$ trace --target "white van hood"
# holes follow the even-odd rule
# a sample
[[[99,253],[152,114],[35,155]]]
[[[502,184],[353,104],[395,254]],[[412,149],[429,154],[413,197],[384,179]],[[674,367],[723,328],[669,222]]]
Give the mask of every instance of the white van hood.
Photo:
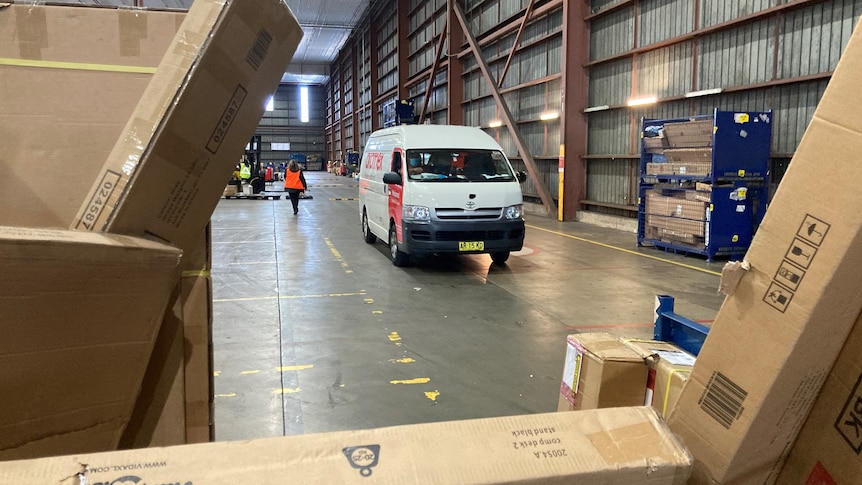
[[[417,205],[440,209],[446,208],[453,209],[475,210],[485,208],[502,208],[523,203],[519,184],[515,181],[509,182],[421,182],[407,181],[412,186],[404,194],[409,194],[403,203],[409,205]]]

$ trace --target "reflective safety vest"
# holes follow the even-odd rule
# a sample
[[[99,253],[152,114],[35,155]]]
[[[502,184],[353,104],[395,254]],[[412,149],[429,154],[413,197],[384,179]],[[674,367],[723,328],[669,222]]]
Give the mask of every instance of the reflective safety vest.
[[[251,170],[249,165],[243,163],[240,170],[240,174],[241,178],[246,179],[250,178],[251,174]]]
[[[285,183],[284,185],[285,189],[291,189],[306,190],[302,183],[300,176],[301,171],[294,172],[290,170],[286,170],[285,175]]]

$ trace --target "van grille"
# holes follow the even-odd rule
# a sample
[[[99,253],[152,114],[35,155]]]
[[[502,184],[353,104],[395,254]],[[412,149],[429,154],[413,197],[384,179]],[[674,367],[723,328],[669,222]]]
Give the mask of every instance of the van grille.
[[[436,209],[436,217],[441,220],[495,220],[501,218],[502,214],[502,207],[489,207],[487,208],[481,208],[474,210],[466,210],[458,208],[440,208]]]
[[[521,237],[521,230],[510,231],[500,230],[483,231],[479,230],[465,231],[439,231],[435,232],[419,230],[412,230],[411,235],[414,240],[421,241],[490,241],[510,239],[515,239]]]

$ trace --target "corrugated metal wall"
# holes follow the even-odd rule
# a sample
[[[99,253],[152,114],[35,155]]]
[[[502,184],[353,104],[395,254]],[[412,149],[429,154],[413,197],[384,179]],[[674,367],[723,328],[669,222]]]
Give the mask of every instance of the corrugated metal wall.
[[[321,86],[309,86],[309,122],[305,123],[300,121],[300,94],[298,85],[281,85],[274,95],[274,110],[270,112],[265,112],[256,133],[261,136],[261,161],[277,163],[288,160],[291,154],[303,154],[307,156],[323,159],[324,155],[324,98],[326,94],[325,89]],[[272,150],[272,143],[290,143],[290,150]]]
[[[620,2],[592,0],[589,105],[599,110],[588,113],[588,143],[587,198],[597,203],[592,208],[622,215],[632,215],[633,211],[621,211],[618,206],[632,206],[637,202],[633,198],[641,118],[668,118],[710,113],[716,108],[724,110],[774,110],[772,176],[779,176],[797,145],[825,88],[828,78],[862,11],[862,0],[842,0],[788,3],[776,0],[725,1],[721,0],[684,0]],[[647,107],[628,108],[626,100],[650,95],[657,96],[658,104]],[[686,93],[721,87],[721,94],[686,99]]]
[[[590,29],[588,72],[590,81],[586,93],[567,93],[568,98],[585,95],[587,109],[586,160],[586,208],[626,216],[634,215],[641,119],[680,117],[710,113],[716,108],[727,110],[774,110],[773,176],[780,176],[800,139],[862,11],[862,0],[789,1],[781,0],[591,0],[589,16],[583,21]],[[430,76],[434,79],[428,102],[428,120],[435,123],[448,122],[450,105],[461,110],[465,124],[482,127],[499,141],[517,166],[524,167],[508,129],[492,126],[502,117],[473,55],[461,56],[460,89],[464,99],[449,99],[454,87],[449,85],[450,60],[467,46],[445,46],[438,72],[429,73],[447,12],[445,0],[408,0],[406,43],[408,64],[397,66],[397,0],[383,1],[368,37],[374,36],[377,60],[374,66],[367,50],[357,49],[356,69],[377,69],[376,99],[360,101],[382,121],[381,105],[401,93],[423,106]],[[557,198],[560,119],[543,120],[543,114],[572,111],[561,105],[563,70],[562,3],[554,0],[536,0],[534,7],[542,11],[527,23],[500,88],[545,184]],[[515,41],[515,33],[530,0],[463,0],[470,31],[478,38],[493,78],[498,82]],[[629,99],[656,95],[657,104],[632,108],[627,103]],[[370,74],[361,74],[359,97],[370,97]],[[721,93],[698,97],[685,97],[689,93],[720,87]],[[528,199],[536,196],[535,185],[528,181],[524,189]]]

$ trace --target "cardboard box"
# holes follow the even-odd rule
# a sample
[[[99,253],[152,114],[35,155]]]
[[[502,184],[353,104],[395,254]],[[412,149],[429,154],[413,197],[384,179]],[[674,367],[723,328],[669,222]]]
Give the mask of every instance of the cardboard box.
[[[200,443],[212,441],[214,437],[213,391],[214,387],[213,379],[212,328],[213,311],[212,302],[212,282],[208,271],[194,271],[186,270],[180,284],[182,292],[182,311],[184,327],[185,414],[186,436],[187,443]]]
[[[705,221],[701,220],[682,219],[675,217],[667,217],[651,214],[646,214],[646,225],[664,230],[661,232],[666,232],[674,234],[697,236],[703,238],[705,234]]]
[[[862,390],[862,316],[857,320],[806,421],[776,483],[787,484],[832,484],[857,483],[862,475]]]
[[[685,484],[692,459],[651,408],[637,407],[517,416],[261,439],[241,442],[223,442],[0,463],[0,474],[11,483],[61,483],[77,475],[81,483],[97,484],[118,483],[123,476],[126,483],[236,484],[245,483],[280,485],[286,482],[319,484],[412,483],[446,484],[599,483],[606,485],[644,485]]]
[[[646,153],[650,153],[659,154],[663,153],[664,149],[667,146],[665,137],[658,136],[658,137],[643,137],[644,144],[644,148]]]
[[[4,94],[0,99],[0,164],[4,168],[0,183],[0,226],[68,228],[124,127],[179,27],[185,13],[176,12],[77,6],[49,6],[32,3],[0,6],[0,57],[7,60],[0,64],[0,85]]]
[[[672,167],[674,174],[678,175],[693,176],[703,176],[705,177],[710,175],[712,166],[711,162],[703,161],[683,161],[681,162],[671,162],[670,164]]]
[[[686,163],[698,163],[698,162],[710,164],[712,160],[712,148],[670,148],[663,151],[668,162],[688,164]]]
[[[562,411],[642,405],[644,401],[648,370],[642,358],[638,354],[615,337],[605,333],[583,333],[568,336],[566,358],[561,386],[561,393],[558,405],[558,411]]]
[[[647,214],[688,219],[700,221],[705,220],[707,206],[704,202],[677,197],[671,197],[663,195],[655,191],[650,191],[646,193],[645,210]],[[679,194],[684,197],[684,191]]]
[[[672,122],[664,124],[663,132],[664,136],[667,140],[667,146],[672,148],[683,147],[711,147],[714,130],[714,123],[712,119],[706,120],[693,120],[682,122]]]
[[[115,449],[134,405],[172,287],[181,252],[171,246],[132,237],[55,230],[8,227],[0,227],[0,266],[4,269],[0,283],[0,321],[3,327],[0,342],[0,410],[0,459],[14,459],[74,452],[80,453]]]
[[[161,323],[154,347],[129,422],[118,445],[119,449],[130,449],[154,446],[166,446],[187,444],[185,420],[186,400],[184,387],[185,373],[183,358],[184,343],[182,308],[179,291],[175,290]]]
[[[280,0],[195,0],[178,33],[91,188],[72,225],[73,229],[149,236],[169,243],[189,252],[205,227],[249,139],[254,132],[263,114],[266,100],[275,90],[302,36],[302,31],[286,4]]]
[[[856,163],[855,154],[862,153],[862,119],[858,115],[862,102],[856,94],[862,70],[862,29],[856,29],[745,257],[748,272],[741,263],[730,263],[727,276],[743,273],[733,293],[725,299],[668,423],[697,457],[692,483],[770,483],[775,479],[788,450],[793,443],[862,306],[862,214],[858,182],[862,177],[862,164]]]
[[[663,416],[667,416],[677,401],[684,385],[687,381],[696,357],[672,343],[654,340],[624,339],[624,343],[633,349],[643,357],[649,368],[649,374],[645,404],[650,405]]]

